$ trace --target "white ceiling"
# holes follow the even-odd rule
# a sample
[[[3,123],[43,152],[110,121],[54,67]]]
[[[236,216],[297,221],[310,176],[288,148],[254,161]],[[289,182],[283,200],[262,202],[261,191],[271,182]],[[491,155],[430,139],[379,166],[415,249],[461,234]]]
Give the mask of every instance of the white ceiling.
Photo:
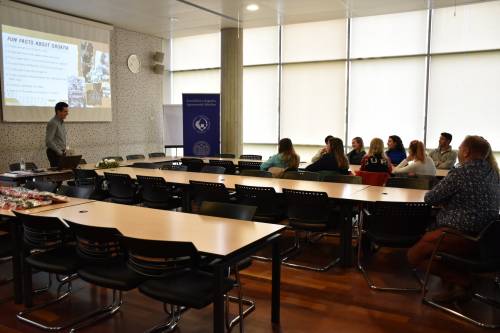
[[[32,0],[23,0],[22,3],[30,4],[43,8],[98,21],[119,27],[164,38],[214,32],[226,27],[238,27],[238,17],[241,27],[253,27],[334,19],[350,16],[364,16],[424,9],[430,5],[434,8],[484,1],[485,0],[188,0],[182,1],[172,0]],[[244,9],[248,3],[257,3],[261,8],[255,12],[249,12]],[[222,17],[215,13],[221,14],[229,18]]]

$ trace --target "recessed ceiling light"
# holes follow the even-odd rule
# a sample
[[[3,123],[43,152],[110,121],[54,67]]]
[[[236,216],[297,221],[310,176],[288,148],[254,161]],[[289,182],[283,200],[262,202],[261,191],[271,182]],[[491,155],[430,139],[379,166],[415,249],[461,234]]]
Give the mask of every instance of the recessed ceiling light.
[[[246,6],[246,10],[251,11],[255,11],[259,10],[259,6],[256,4],[250,4]]]

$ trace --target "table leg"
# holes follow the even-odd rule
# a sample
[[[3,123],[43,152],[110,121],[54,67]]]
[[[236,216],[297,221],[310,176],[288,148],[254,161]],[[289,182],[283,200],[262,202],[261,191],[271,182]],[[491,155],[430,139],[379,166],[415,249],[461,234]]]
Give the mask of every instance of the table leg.
[[[340,264],[344,267],[351,267],[352,265],[352,210],[353,208],[351,202],[343,202],[341,205],[341,217],[340,252],[341,250],[340,259]]]
[[[15,303],[18,304],[22,303],[23,299],[22,280],[22,245],[21,230],[15,218],[11,218],[9,222],[10,222],[10,226],[12,241],[13,250],[12,259],[13,288],[14,296]]]
[[[224,267],[221,263],[214,266],[215,279],[214,280],[214,289],[213,314],[213,333],[222,333],[225,331],[224,312],[224,300],[223,287],[224,271]]]
[[[280,245],[280,241],[281,237],[279,237],[274,240],[272,247],[272,300],[271,315],[272,323],[277,324],[280,322],[280,294],[281,272],[281,266]]]

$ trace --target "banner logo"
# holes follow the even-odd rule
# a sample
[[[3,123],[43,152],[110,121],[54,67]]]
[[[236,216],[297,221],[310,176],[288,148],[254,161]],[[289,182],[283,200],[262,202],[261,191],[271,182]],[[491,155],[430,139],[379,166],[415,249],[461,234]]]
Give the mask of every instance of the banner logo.
[[[192,125],[196,132],[200,134],[202,134],[206,132],[210,129],[210,122],[209,118],[203,115],[199,115],[195,117],[194,117]]]
[[[198,141],[194,143],[193,147],[193,151],[196,156],[206,156],[210,154],[210,146],[208,142],[204,141]]]

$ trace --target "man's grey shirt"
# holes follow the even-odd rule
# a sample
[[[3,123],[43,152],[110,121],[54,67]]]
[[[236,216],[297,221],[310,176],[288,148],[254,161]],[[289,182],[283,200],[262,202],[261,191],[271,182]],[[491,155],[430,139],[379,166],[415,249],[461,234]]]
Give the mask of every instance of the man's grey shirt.
[[[55,151],[58,155],[62,155],[64,150],[66,149],[66,130],[63,121],[56,116],[55,116],[47,123],[46,132],[46,138],[45,140],[47,148]]]

